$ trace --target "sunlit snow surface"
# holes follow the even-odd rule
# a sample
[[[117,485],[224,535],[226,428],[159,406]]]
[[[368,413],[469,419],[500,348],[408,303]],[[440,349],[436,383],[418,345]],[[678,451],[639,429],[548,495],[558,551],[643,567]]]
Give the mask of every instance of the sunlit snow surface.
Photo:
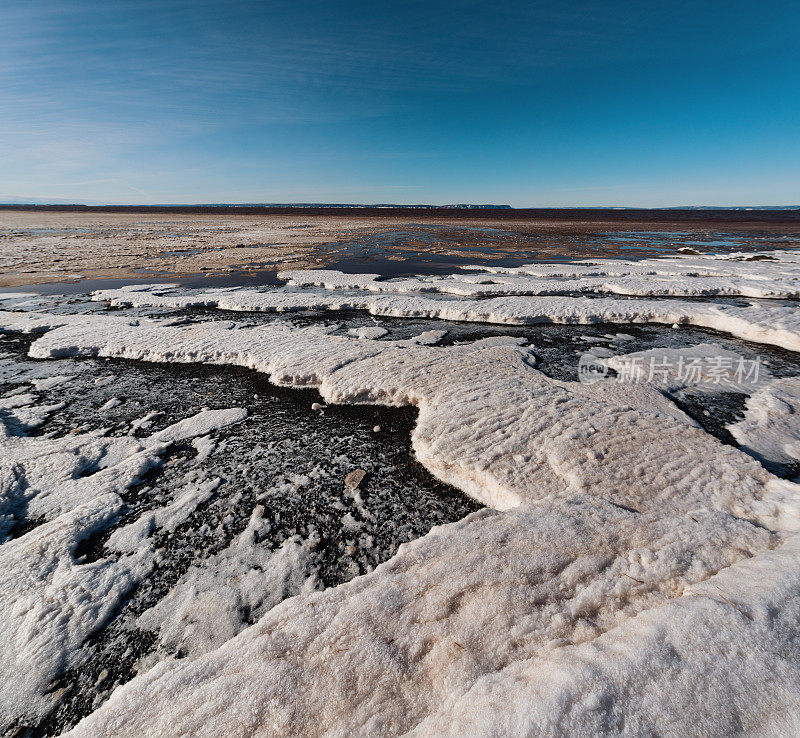
[[[399,280],[322,271],[286,274],[287,288],[190,290],[161,285],[99,292],[90,299],[4,295],[0,320],[0,532],[2,728],[56,733],[77,723],[76,734],[394,734],[731,733],[795,734],[800,728],[800,663],[796,647],[800,609],[800,442],[798,254],[786,252],[528,267]],[[610,372],[601,382],[578,383],[579,363],[587,356]],[[756,362],[759,375],[733,378],[732,367]],[[356,489],[343,481],[356,468],[367,473]],[[673,368],[703,360],[703,371],[686,375]]]

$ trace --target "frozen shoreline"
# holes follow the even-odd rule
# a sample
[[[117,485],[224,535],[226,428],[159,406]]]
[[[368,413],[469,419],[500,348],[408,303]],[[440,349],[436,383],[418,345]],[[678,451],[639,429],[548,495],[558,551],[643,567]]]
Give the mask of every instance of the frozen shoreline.
[[[410,210],[389,215],[385,209],[371,212],[298,210],[290,214],[238,214],[229,208],[207,213],[175,212],[56,212],[0,210],[0,289],[28,285],[61,285],[64,290],[83,279],[106,280],[178,279],[227,284],[260,283],[280,269],[334,268],[348,266],[347,271],[425,272],[426,268],[440,274],[451,265],[479,262],[518,265],[532,258],[558,261],[600,257],[635,258],[661,253],[777,248],[797,243],[800,225],[795,212],[776,221],[770,213],[729,213],[720,221],[718,213],[664,212],[654,220],[590,211],[566,220],[544,213],[461,211],[456,218]]]
[[[651,384],[581,383],[551,379],[535,369],[535,346],[523,347],[518,339],[496,338],[440,347],[415,339],[391,340],[378,331],[340,336],[320,327],[296,327],[276,321],[253,327],[229,321],[191,323],[113,315],[58,315],[9,311],[0,313],[0,330],[46,330],[29,349],[32,358],[115,357],[147,361],[239,365],[264,373],[278,386],[316,387],[328,403],[414,404],[420,412],[412,437],[415,455],[433,474],[494,509],[480,511],[403,546],[390,561],[344,585],[287,599],[227,643],[194,659],[161,663],[120,688],[73,732],[77,735],[320,731],[340,735],[359,730],[427,734],[476,732],[643,732],[657,728],[667,733],[738,730],[789,734],[800,728],[800,667],[793,650],[799,618],[800,485],[775,477],[750,456],[706,434]],[[652,322],[700,325],[800,352],[800,321],[793,306],[739,306],[697,302],[516,296],[456,300],[417,294],[406,283],[397,294],[357,295],[371,283],[367,277],[313,291],[298,289],[304,277],[295,275],[293,288],[266,291],[222,290],[187,293],[163,287],[106,291],[94,298],[139,307],[181,308],[196,305],[236,311],[367,309],[371,314],[494,322]],[[796,453],[795,382],[770,378],[752,394],[739,432],[756,451],[771,456]]]

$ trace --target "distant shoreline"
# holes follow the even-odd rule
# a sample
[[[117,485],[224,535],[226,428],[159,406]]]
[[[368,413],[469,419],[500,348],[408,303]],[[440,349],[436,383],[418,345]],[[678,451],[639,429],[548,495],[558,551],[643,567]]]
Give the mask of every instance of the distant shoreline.
[[[134,205],[0,204],[0,211],[107,213],[239,215],[258,216],[290,215],[339,217],[402,218],[411,215],[420,219],[469,219],[484,218],[494,220],[551,220],[574,221],[582,220],[607,221],[646,221],[661,222],[670,221],[800,223],[800,207],[781,209],[757,208],[750,209],[680,208],[639,209],[635,208],[512,208],[508,206],[397,206],[299,205],[260,206],[256,205]]]

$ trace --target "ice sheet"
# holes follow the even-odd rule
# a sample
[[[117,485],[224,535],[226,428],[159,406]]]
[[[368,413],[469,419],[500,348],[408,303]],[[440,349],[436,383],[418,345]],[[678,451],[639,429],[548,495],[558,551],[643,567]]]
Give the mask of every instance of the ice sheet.
[[[169,596],[142,618],[141,627],[155,631],[166,650],[180,649],[189,658],[159,663],[113,693],[110,699],[76,728],[74,735],[375,733],[398,734],[663,732],[669,734],[732,732],[793,734],[800,724],[800,669],[795,646],[800,607],[800,486],[772,475],[752,457],[706,433],[664,395],[678,380],[586,384],[558,381],[537,370],[533,347],[503,336],[445,347],[423,341],[336,335],[329,329],[274,322],[248,327],[226,321],[181,324],[108,315],[60,316],[2,313],[6,330],[49,330],[31,344],[32,358],[113,357],[148,361],[239,365],[264,373],[277,385],[317,388],[326,403],[414,404],[419,412],[412,439],[415,455],[431,472],[490,507],[403,546],[390,561],[348,583],[317,593],[304,555],[310,543],[294,539],[278,552],[254,548],[261,521],[257,514],[242,539],[185,575]],[[118,598],[153,564],[146,537],[153,528],[175,525],[213,489],[201,480],[111,537],[120,557],[82,565],[71,556],[77,538],[117,513],[119,488],[145,463],[156,463],[163,444],[196,436],[198,450],[212,452],[209,429],[242,418],[230,409],[209,422],[201,416],[141,439],[95,436],[46,439],[72,466],[60,488],[30,497],[48,522],[0,548],[21,558],[5,568],[30,578],[8,585],[12,605],[50,602],[60,629],[32,626],[34,646],[22,652],[30,668],[9,698],[10,711],[40,713],[56,699],[49,680]],[[140,288],[96,295],[123,304],[180,308],[194,304],[232,310],[362,309],[376,315],[513,323],[659,322],[702,326],[800,351],[800,320],[793,305],[743,305],[673,300],[509,296],[470,300],[419,294],[441,279],[378,282],[369,276],[326,274],[326,292],[301,288],[183,292],[175,288]],[[730,430],[764,458],[793,457],[796,380],[767,375],[748,401],[746,419]],[[644,265],[672,284],[727,279],[740,294],[796,290],[796,255],[761,261],[698,259]],[[584,280],[592,268],[603,278],[655,280],[625,263],[548,268],[548,274],[510,273],[508,279]],[[87,460],[99,466],[85,489],[72,478]],[[12,464],[2,478],[13,521],[15,471]],[[48,476],[47,464],[23,457],[33,473]],[[298,594],[272,608],[271,592]],[[690,388],[708,391],[709,376],[701,376]],[[468,286],[486,277],[450,279]],[[66,572],[56,588],[51,570]],[[368,294],[389,284],[394,293]],[[222,583],[248,572],[234,587]],[[626,340],[611,329],[609,343]]]
[[[97,292],[93,298],[116,305],[149,306],[180,308],[199,306],[236,311],[286,312],[305,310],[325,311],[364,310],[373,315],[406,318],[434,318],[459,321],[522,325],[549,323],[582,324],[611,323],[621,324],[652,323],[701,326],[751,341],[770,344],[796,351],[800,349],[800,313],[795,305],[754,304],[749,306],[696,301],[601,298],[590,299],[570,296],[530,297],[511,296],[482,299],[457,299],[404,294],[380,294],[277,290],[207,290],[190,293],[153,288],[131,291],[123,289]],[[27,320],[0,313],[0,323],[25,328],[30,325],[50,326],[59,324],[44,316]]]

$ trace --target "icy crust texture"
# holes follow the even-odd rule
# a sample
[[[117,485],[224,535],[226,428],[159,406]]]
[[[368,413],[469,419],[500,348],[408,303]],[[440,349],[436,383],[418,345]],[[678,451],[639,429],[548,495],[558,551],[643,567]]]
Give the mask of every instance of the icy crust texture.
[[[481,502],[502,510],[565,491],[605,495],[619,504],[639,509],[669,501],[672,506],[708,505],[758,519],[765,524],[794,527],[795,509],[788,505],[773,506],[771,500],[786,484],[768,474],[756,461],[710,437],[650,386],[587,385],[554,381],[532,368],[535,358],[530,349],[517,346],[517,339],[485,339],[468,345],[440,348],[418,345],[410,341],[368,341],[329,335],[320,328],[294,328],[278,322],[240,330],[227,323],[207,323],[184,326],[133,326],[101,317],[87,317],[85,325],[67,325],[49,332],[31,344],[32,357],[98,356],[163,361],[234,364],[265,372],[280,386],[316,386],[327,401],[345,403],[415,404],[421,412],[412,439],[417,458],[442,480],[454,484]],[[631,438],[635,438],[650,453],[631,468]]]
[[[99,432],[54,438],[14,436],[17,427],[0,412],[0,535],[6,540],[20,517],[39,522],[37,526],[23,535],[4,542],[0,548],[0,679],[0,725],[6,726],[15,720],[40,719],[57,703],[64,688],[56,680],[64,670],[79,665],[80,647],[89,635],[103,625],[130,589],[150,571],[156,559],[143,537],[129,554],[82,563],[75,554],[78,543],[112,523],[122,509],[121,493],[137,482],[144,473],[162,462],[160,458],[171,443],[201,435],[243,419],[247,412],[237,408],[199,413],[146,438],[108,437]]]
[[[688,348],[670,349],[660,348],[609,357],[602,361],[621,375],[624,379],[639,382],[648,382],[669,392],[676,393],[686,390],[705,393],[716,393],[723,391],[752,394],[762,385],[771,381],[772,376],[768,367],[747,362],[741,355],[718,344],[697,344]],[[590,350],[599,353],[595,347]]]
[[[800,298],[800,251],[772,251],[759,254],[732,254],[691,258],[685,256],[631,261],[604,259],[568,264],[535,264],[519,267],[471,266],[474,275],[456,274],[444,277],[423,277],[408,279],[381,280],[377,274],[347,274],[334,270],[311,270],[283,271],[278,275],[295,287],[322,287],[329,290],[356,289],[374,292],[409,293],[434,292],[473,297],[500,295],[547,295],[567,292],[604,293],[638,296],[737,296],[767,298]]]
[[[106,300],[117,306],[181,308],[194,307],[211,307],[232,311],[286,312],[308,310],[364,310],[376,316],[408,318],[431,318],[460,321],[518,325],[542,324],[649,323],[693,325],[713,329],[743,339],[800,351],[800,312],[796,305],[758,304],[744,306],[707,302],[606,298],[591,299],[567,296],[533,297],[510,296],[481,299],[460,299],[396,293],[375,295],[354,292],[284,289],[265,291],[250,289],[205,290],[189,293],[163,286],[148,286],[96,292],[93,299]],[[20,331],[59,325],[56,318],[35,314],[15,318],[16,313],[0,313],[2,320]],[[67,324],[72,316],[65,316],[63,323]],[[381,282],[388,287],[396,282]],[[119,317],[120,325],[129,322]]]
[[[139,617],[138,626],[145,630],[158,631],[160,644],[170,652],[190,656],[197,656],[220,646],[242,630],[241,612],[245,610],[254,620],[287,597],[302,592],[311,592],[317,587],[309,548],[296,536],[290,537],[275,553],[255,544],[255,538],[260,527],[266,524],[256,515],[231,546],[198,566],[192,567],[173,588],[167,596]]]
[[[770,475],[755,459],[709,436],[651,385],[561,383],[535,370],[533,353],[513,339],[490,339],[448,347],[332,335],[319,328],[298,328],[276,322],[246,329],[229,322],[173,325],[88,316],[49,331],[31,345],[33,357],[104,356],[156,361],[236,364],[264,372],[278,385],[315,386],[328,402],[412,404],[420,409],[412,443],[418,459],[435,474],[492,507],[401,547],[394,559],[346,585],[285,600],[221,647],[192,659],[161,663],[114,692],[109,701],[74,728],[75,735],[234,734],[470,733],[663,732],[678,734],[743,730],[791,734],[800,722],[800,674],[796,646],[800,568],[797,564],[800,486]],[[200,592],[242,552],[230,551],[204,576],[190,573],[173,592],[174,610],[181,613],[188,588]],[[167,643],[186,637],[185,618],[166,618],[157,606],[144,620]]]
[[[756,457],[780,463],[800,462],[800,377],[792,377],[773,381],[760,389],[747,399],[745,417],[741,422],[729,426],[729,430],[737,441],[744,447],[752,451]]]
[[[397,556],[371,574],[320,594],[285,601],[236,639],[193,663],[160,665],[114,694],[107,705],[76,728],[75,734],[197,734],[352,735],[403,734],[425,719],[441,722],[432,730],[420,729],[420,735],[443,732],[465,712],[455,702],[479,691],[488,678],[496,680],[478,713],[489,734],[515,715],[521,722],[537,699],[535,681],[527,691],[516,675],[523,665],[536,673],[536,663],[545,663],[549,680],[567,682],[574,666],[569,651],[625,624],[627,619],[683,593],[687,585],[769,545],[768,533],[726,516],[698,515],[696,521],[635,514],[589,500],[561,499],[504,512],[484,511],[402,547]],[[604,702],[600,687],[574,695],[576,702],[594,697],[599,711],[626,709],[622,700]],[[631,677],[641,685],[650,675],[640,666]],[[628,638],[635,638],[639,627],[628,622]],[[476,730],[471,720],[463,720],[464,731]],[[634,641],[627,646],[632,656],[640,645]],[[573,706],[566,702],[558,707],[569,714]],[[512,700],[506,699],[512,686],[519,690]]]

